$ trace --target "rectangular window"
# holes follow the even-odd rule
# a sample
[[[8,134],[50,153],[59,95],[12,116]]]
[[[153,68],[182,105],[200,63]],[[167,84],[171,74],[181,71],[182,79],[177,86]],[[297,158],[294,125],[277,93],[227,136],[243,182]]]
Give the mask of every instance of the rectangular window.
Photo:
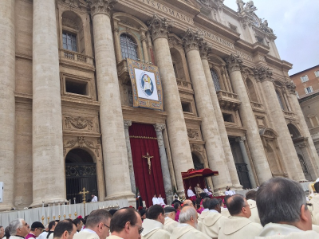
[[[230,114],[223,113],[223,117],[225,122],[230,122],[234,123],[233,116],[234,115]]]
[[[313,92],[313,90],[312,86],[308,86],[310,87],[305,88],[305,93],[308,94]]]
[[[63,48],[67,50],[73,51],[77,51],[77,48],[76,35],[68,32],[63,32]]]
[[[313,127],[318,127],[319,125],[319,124],[318,120],[316,116],[312,116],[314,117],[310,117],[310,120]]]
[[[302,83],[307,82],[309,79],[307,75],[303,76],[301,78]]]
[[[75,94],[84,95],[88,95],[88,83],[86,82],[77,81],[69,79],[65,79],[65,86],[66,92]]]
[[[318,77],[319,77],[319,71],[315,71],[315,76]]]
[[[182,102],[182,106],[183,112],[188,112],[192,113],[191,107],[191,103],[186,102]]]

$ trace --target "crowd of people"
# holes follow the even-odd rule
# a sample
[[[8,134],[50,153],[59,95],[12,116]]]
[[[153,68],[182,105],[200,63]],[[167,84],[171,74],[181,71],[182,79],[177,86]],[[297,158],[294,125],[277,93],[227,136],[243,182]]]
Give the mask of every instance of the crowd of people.
[[[309,199],[313,204],[307,202],[304,191],[299,183],[285,178],[272,178],[260,186],[257,191],[253,190],[247,192],[245,197],[239,194],[228,195],[222,200],[207,196],[201,201],[199,209],[195,200],[188,199],[181,203],[178,199],[173,200],[173,205],[168,205],[164,207],[159,203],[147,208],[141,208],[135,209],[131,207],[108,211],[104,209],[93,210],[86,218],[68,219],[60,221],[52,221],[45,227],[42,223],[37,221],[32,223],[31,227],[22,219],[13,220],[5,229],[0,225],[0,239],[107,239],[201,239],[215,238],[222,239],[311,239],[319,238],[318,225],[312,225],[319,222],[317,218],[319,206],[315,204],[319,196],[319,181],[314,184],[314,190]]]

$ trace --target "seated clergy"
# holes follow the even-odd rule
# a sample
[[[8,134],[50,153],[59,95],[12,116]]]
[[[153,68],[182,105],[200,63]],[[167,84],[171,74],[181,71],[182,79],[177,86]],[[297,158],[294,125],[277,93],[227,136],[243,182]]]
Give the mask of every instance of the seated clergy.
[[[221,208],[218,200],[214,198],[209,200],[209,212],[200,221],[198,229],[202,232],[207,235],[211,238],[218,238],[219,230],[223,222],[226,218],[224,217],[220,214],[221,210]]]
[[[180,224],[175,228],[174,229],[172,234],[170,238],[173,239],[208,239],[211,237],[209,237],[203,233],[196,229],[198,224],[197,223],[198,215],[194,207],[188,206],[184,206],[181,211],[179,218]]]
[[[235,194],[235,192],[231,190],[229,186],[226,187],[225,195],[227,195],[231,196]]]
[[[209,188],[208,190],[206,186],[203,190],[210,198],[212,198],[212,194]]]
[[[154,205],[158,205],[159,203],[158,199],[156,195],[156,193],[152,199],[153,206]]]
[[[258,216],[258,211],[256,203],[256,199],[257,191],[253,190],[251,190],[246,193],[246,199],[250,207],[251,211],[251,215],[249,219],[254,222],[259,223],[260,223],[259,214]]]
[[[170,206],[166,206],[164,209],[164,212],[165,220],[163,229],[169,232],[170,233],[172,233],[173,229],[177,226],[178,226],[179,223],[175,221],[176,212],[175,208]]]
[[[158,239],[156,238],[169,239],[170,237],[170,233],[163,229],[165,219],[164,216],[164,209],[159,205],[152,205],[148,210],[146,214],[146,219],[143,221],[142,226],[144,229],[141,235],[142,235],[141,239]]]
[[[196,196],[193,191],[191,186],[190,185],[188,191],[187,189],[187,194],[188,198],[192,200],[192,201],[196,200]]]
[[[294,181],[285,178],[281,178],[273,178],[267,181],[260,186],[257,192],[257,199],[256,197],[257,206],[261,223],[264,227],[258,238],[261,239],[265,238],[272,239],[299,239],[303,238],[308,239],[319,238],[319,234],[312,230],[312,220],[310,211],[307,204],[305,194],[300,184]]]
[[[227,199],[226,204],[230,213],[231,217],[227,218],[223,221],[222,225],[219,231],[218,239],[237,239],[241,238],[250,239],[254,239],[261,232],[262,228],[260,224],[252,222],[249,218],[251,215],[250,207],[245,198],[242,195],[236,194],[231,197]]]
[[[166,205],[163,198],[162,199],[161,195],[160,193],[158,198],[157,198],[159,205],[164,206]]]

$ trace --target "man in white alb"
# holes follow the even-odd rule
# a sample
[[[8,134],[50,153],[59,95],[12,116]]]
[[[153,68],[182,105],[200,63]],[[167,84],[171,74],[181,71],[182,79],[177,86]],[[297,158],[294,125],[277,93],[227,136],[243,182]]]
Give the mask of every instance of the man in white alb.
[[[153,205],[157,205],[160,204],[158,199],[156,195],[156,193],[152,199],[152,201]]]
[[[164,206],[166,205],[163,198],[162,199],[161,195],[160,193],[158,198],[157,198],[159,205]]]
[[[91,196],[92,198],[91,202],[98,202],[98,200],[97,195],[96,197],[93,193]]]
[[[193,191],[191,186],[190,185],[188,191],[187,189],[187,194],[188,198],[192,200],[192,201],[196,200],[196,196]]]

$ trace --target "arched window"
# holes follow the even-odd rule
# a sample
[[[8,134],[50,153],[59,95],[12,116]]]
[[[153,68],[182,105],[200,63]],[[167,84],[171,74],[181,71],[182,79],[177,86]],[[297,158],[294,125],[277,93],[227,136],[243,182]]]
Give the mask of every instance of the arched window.
[[[211,68],[211,73],[213,80],[215,88],[216,91],[220,91],[221,89],[218,76],[216,72],[212,69]]]
[[[283,103],[280,93],[277,91],[276,90],[277,97],[280,105],[283,111],[285,109]]]
[[[127,34],[123,33],[125,34],[121,34],[120,39],[121,50],[122,54],[122,58],[124,59],[129,58],[135,60],[139,59],[138,58],[137,49],[137,45],[133,39],[132,37]]]

